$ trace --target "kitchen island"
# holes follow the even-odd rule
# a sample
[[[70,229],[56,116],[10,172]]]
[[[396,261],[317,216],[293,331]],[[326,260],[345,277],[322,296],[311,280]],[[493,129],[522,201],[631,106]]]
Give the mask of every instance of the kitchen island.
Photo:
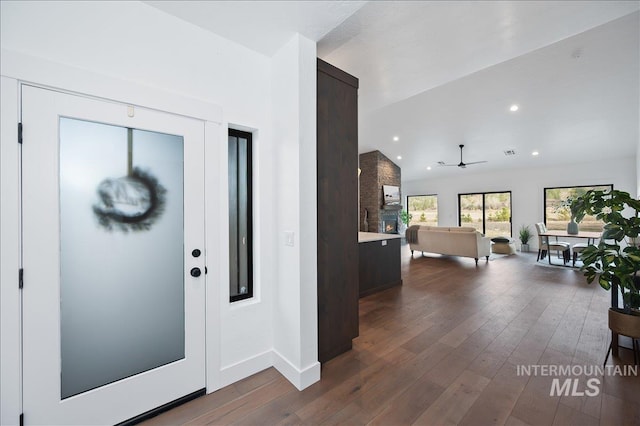
[[[359,232],[359,296],[363,297],[383,290],[394,286],[398,286],[402,284],[400,263],[400,248],[401,236],[398,234]]]

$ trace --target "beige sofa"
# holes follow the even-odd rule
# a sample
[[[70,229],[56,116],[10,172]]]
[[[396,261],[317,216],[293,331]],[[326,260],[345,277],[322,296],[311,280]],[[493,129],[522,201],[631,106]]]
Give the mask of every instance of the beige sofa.
[[[467,257],[474,258],[477,266],[479,258],[484,256],[488,261],[491,251],[491,242],[490,238],[484,236],[474,228],[470,227],[444,227],[420,226],[412,238],[408,238],[412,256],[414,251],[434,253]]]

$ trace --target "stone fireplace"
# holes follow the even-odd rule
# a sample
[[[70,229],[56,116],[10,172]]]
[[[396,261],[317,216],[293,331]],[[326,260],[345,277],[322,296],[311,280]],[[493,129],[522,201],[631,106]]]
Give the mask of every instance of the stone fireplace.
[[[398,211],[383,210],[380,214],[381,228],[377,231],[381,233],[397,234],[398,230],[399,218]]]
[[[401,186],[401,168],[379,151],[373,151],[368,153],[360,154],[359,159],[360,176],[359,180],[360,186],[360,231],[367,232],[390,233],[398,233],[399,213],[402,208],[402,205],[384,206],[383,185]]]

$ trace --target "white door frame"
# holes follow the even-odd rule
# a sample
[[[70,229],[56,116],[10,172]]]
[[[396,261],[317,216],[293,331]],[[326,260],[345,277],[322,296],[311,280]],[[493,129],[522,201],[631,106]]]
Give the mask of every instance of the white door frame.
[[[1,88],[2,116],[0,154],[0,169],[2,173],[2,253],[0,297],[2,304],[2,315],[0,323],[1,347],[0,373],[3,378],[0,388],[2,403],[0,410],[0,424],[18,424],[22,406],[21,350],[20,337],[21,324],[20,295],[18,288],[18,271],[21,266],[19,233],[20,225],[20,189],[19,173],[20,151],[17,141],[20,104],[20,85],[24,84],[157,110],[199,119],[205,121],[205,164],[212,167],[205,166],[205,252],[209,273],[206,277],[205,333],[206,391],[210,393],[220,388],[220,302],[219,281],[217,272],[221,263],[217,254],[219,245],[220,233],[216,226],[207,226],[207,222],[216,224],[225,213],[216,202],[222,193],[219,172],[220,155],[226,151],[222,145],[226,140],[226,127],[222,120],[222,108],[211,103],[131,82],[51,62],[9,51],[2,50]]]

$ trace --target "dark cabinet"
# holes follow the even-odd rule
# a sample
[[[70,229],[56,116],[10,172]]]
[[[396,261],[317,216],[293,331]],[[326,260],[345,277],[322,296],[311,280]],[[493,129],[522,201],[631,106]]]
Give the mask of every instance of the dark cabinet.
[[[401,238],[393,238],[393,239],[364,242],[359,244],[359,295],[362,297],[402,284],[401,275],[400,246]]]
[[[352,348],[352,339],[358,335],[358,300],[359,296],[358,255],[358,140],[357,96],[358,79],[318,58],[317,65],[317,207],[318,281],[317,285],[318,307],[318,337],[319,361],[324,362]]]

